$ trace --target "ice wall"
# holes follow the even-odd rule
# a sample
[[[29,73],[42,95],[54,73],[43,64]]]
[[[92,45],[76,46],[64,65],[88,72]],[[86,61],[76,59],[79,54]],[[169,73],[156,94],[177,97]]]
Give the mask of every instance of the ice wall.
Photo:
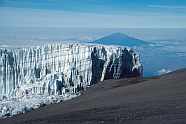
[[[60,43],[56,44],[51,44],[42,46],[26,48],[0,48],[0,94],[1,98],[6,96],[7,97],[21,97],[29,95],[37,94],[42,95],[64,95],[67,93],[76,93],[84,89],[88,86],[96,83],[105,79],[116,79],[124,77],[135,76],[139,76],[142,74],[141,70],[142,70],[138,55],[135,54],[133,50],[128,49],[121,47],[109,46],[91,45],[69,44],[65,44]]]

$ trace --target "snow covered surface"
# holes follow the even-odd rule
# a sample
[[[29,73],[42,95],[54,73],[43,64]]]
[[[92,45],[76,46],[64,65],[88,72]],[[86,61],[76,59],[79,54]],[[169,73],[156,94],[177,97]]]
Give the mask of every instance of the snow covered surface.
[[[158,74],[161,75],[166,74],[171,72],[171,70],[166,69],[162,69],[158,71]]]
[[[50,44],[39,46],[30,47],[24,48],[0,48],[0,117],[5,117],[14,115],[19,113],[23,113],[39,107],[44,105],[63,101],[80,95],[80,91],[85,90],[87,86],[93,85],[94,84],[105,79],[116,79],[124,77],[133,76],[137,76],[141,75],[142,71],[142,67],[139,60],[139,56],[132,50],[128,48],[112,46],[93,45],[79,44],[71,44],[58,43],[54,44]]]

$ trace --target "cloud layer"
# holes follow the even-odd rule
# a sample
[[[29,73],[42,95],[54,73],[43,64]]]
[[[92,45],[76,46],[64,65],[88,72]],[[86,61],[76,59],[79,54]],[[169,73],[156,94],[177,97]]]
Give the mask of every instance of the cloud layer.
[[[90,27],[111,28],[186,28],[186,15],[169,15],[150,13],[140,12],[142,13],[127,12],[124,14],[110,14],[90,13],[80,12],[64,11],[48,10],[44,10],[25,8],[0,7],[0,17],[2,17],[0,21],[0,26],[24,27]]]

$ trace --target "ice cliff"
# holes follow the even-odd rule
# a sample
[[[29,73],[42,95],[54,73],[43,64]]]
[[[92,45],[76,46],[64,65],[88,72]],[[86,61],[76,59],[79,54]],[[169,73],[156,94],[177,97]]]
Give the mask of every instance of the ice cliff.
[[[35,104],[46,103],[46,101],[41,101],[41,98],[43,99],[48,98],[52,96],[61,97],[64,99],[69,99],[65,96],[73,96],[78,94],[82,90],[86,89],[86,87],[96,83],[105,79],[117,79],[125,77],[136,76],[140,76],[142,73],[142,67],[139,60],[139,56],[131,49],[121,47],[111,46],[92,45],[68,44],[56,43],[58,44],[50,44],[36,47],[24,48],[0,48],[0,111],[0,116],[6,115],[8,113],[13,114],[17,113],[9,108],[12,107],[11,102],[7,102],[9,98],[16,99],[26,99],[23,101],[28,101],[29,98],[33,101],[38,97],[40,101],[35,103],[34,102],[32,108]]]

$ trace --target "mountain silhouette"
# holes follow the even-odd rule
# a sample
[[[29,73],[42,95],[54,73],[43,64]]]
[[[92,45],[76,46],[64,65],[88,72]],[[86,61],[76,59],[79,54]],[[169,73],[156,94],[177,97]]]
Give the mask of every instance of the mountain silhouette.
[[[148,43],[142,40],[131,37],[122,33],[113,33],[113,34],[106,36],[103,37],[94,41],[94,43],[104,44],[109,45],[120,45],[132,47],[135,46],[139,46],[143,45],[148,44]]]

